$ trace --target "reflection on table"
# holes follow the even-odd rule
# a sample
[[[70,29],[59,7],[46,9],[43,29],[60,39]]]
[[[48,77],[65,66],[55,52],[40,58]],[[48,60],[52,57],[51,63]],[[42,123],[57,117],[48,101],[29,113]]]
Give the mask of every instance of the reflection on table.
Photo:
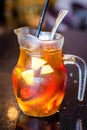
[[[21,112],[19,115],[16,125],[16,128],[14,129],[19,130],[24,129],[24,130],[28,129],[33,130],[42,130],[40,129],[45,130],[69,130],[67,129],[74,130],[84,130],[82,129],[87,128],[86,124],[85,123],[85,119],[81,117],[77,116],[76,118],[74,114],[74,117],[73,115],[68,117],[67,119],[66,117],[66,122],[64,122],[63,117],[64,116],[60,114],[62,113],[57,112],[57,113],[51,116],[47,117],[41,117],[43,118],[39,117],[41,118],[34,117],[30,117],[26,115]],[[65,117],[67,116],[66,114]]]

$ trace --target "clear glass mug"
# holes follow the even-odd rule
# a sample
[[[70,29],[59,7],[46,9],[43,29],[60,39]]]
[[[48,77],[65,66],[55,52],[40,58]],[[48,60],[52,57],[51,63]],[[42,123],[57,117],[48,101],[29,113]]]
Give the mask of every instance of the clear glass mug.
[[[18,61],[12,72],[12,80],[14,88],[15,95],[19,105],[22,111],[26,114],[31,116],[40,117],[48,116],[53,114],[56,113],[64,97],[66,91],[67,81],[67,71],[65,65],[66,64],[74,64],[77,66],[79,73],[79,83],[78,96],[78,100],[82,101],[84,96],[85,89],[86,83],[86,64],[84,60],[74,55],[66,54],[62,54],[62,49],[64,41],[64,36],[58,33],[56,33],[54,39],[49,41],[50,37],[50,32],[40,32],[40,34],[39,39],[35,38],[36,39],[32,39],[34,38],[31,34],[35,36],[36,31],[35,29],[31,29],[27,27],[22,27],[24,28],[19,28],[14,30],[18,38],[18,40],[20,48],[20,53]]]

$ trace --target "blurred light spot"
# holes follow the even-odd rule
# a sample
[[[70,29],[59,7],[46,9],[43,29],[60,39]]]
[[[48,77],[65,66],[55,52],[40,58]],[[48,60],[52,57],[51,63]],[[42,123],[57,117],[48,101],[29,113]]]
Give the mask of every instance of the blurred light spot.
[[[66,107],[63,107],[64,110],[66,110]]]
[[[78,81],[76,80],[72,81],[76,84]]]
[[[12,106],[10,107],[9,108],[7,114],[7,115],[10,121],[11,119],[11,121],[17,119],[18,115],[18,111],[17,111],[16,107]]]
[[[71,76],[69,77],[73,77],[73,73],[68,74]]]

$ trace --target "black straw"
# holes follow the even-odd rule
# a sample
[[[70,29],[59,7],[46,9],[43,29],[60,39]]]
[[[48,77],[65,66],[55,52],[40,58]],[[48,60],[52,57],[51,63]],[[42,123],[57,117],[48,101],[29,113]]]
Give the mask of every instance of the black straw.
[[[42,25],[46,12],[48,6],[49,0],[46,0],[46,2],[43,9],[41,17],[39,23],[38,28],[36,32],[36,37],[39,37],[40,32]]]

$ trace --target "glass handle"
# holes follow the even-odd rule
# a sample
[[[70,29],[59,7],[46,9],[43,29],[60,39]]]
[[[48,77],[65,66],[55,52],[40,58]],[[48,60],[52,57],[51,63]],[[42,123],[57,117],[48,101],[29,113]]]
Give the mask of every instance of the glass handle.
[[[86,85],[87,69],[87,66],[84,60],[81,58],[77,56],[68,54],[64,54],[63,58],[64,60],[64,64],[73,64],[77,66],[79,73],[79,84],[78,95],[78,99],[79,101],[83,101],[85,91]]]

